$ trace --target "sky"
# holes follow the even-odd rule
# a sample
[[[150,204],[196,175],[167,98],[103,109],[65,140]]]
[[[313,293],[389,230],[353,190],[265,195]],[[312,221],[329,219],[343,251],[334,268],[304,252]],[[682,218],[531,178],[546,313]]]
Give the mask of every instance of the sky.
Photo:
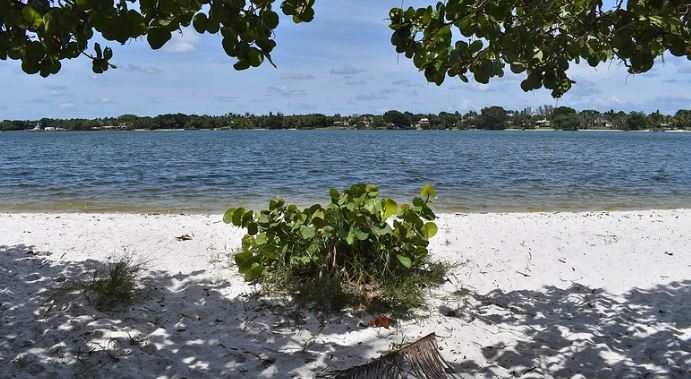
[[[448,78],[442,86],[428,83],[410,60],[397,54],[390,42],[391,34],[386,21],[389,8],[401,5],[401,0],[369,0],[317,1],[315,20],[311,23],[295,25],[283,18],[276,33],[277,46],[272,55],[278,69],[266,64],[259,68],[238,72],[231,67],[235,61],[224,54],[220,35],[200,34],[186,28],[158,51],[151,50],[144,38],[126,43],[108,42],[115,54],[111,62],[119,67],[99,75],[92,73],[90,61],[86,58],[65,61],[59,74],[47,78],[23,73],[18,61],[0,61],[0,119],[77,118],[109,117],[123,114],[152,115],[167,113],[213,114],[281,112],[287,114],[313,113],[340,114],[381,113],[393,109],[418,113],[478,110],[484,106],[499,105],[509,109],[535,108],[541,105],[565,105],[580,109],[638,111],[672,113],[681,108],[691,108],[691,61],[670,56],[658,59],[654,69],[644,75],[630,75],[620,63],[610,62],[593,69],[586,65],[571,65],[570,76],[577,82],[569,93],[555,101],[545,89],[524,93],[519,87],[521,76],[510,75],[490,81],[488,85],[462,82],[456,78]],[[403,5],[434,4],[433,0],[404,0]]]

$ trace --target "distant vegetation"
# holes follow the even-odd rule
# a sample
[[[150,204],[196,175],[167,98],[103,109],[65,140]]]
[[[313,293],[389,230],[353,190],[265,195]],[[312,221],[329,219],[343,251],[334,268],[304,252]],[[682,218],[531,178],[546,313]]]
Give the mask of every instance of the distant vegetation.
[[[437,226],[433,221],[436,217],[429,206],[436,193],[430,185],[425,186],[411,204],[397,204],[394,200],[379,198],[378,187],[370,184],[357,184],[342,192],[332,189],[330,193],[331,202],[323,208],[319,203],[303,210],[280,199],[271,200],[268,208],[256,214],[251,210],[232,208],[225,213],[223,221],[248,230],[242,241],[242,249],[233,256],[239,270],[247,281],[261,283],[265,290],[290,293],[298,300],[312,303],[321,308],[336,309],[346,305],[379,305],[402,310],[421,305],[425,288],[441,284],[447,269],[445,264],[431,262],[428,249],[429,240],[437,233]]]
[[[563,130],[594,129],[628,130],[649,129],[682,129],[691,128],[691,110],[680,110],[672,115],[663,114],[658,111],[650,114],[635,112],[584,110],[580,111],[564,106],[557,107],[541,106],[535,109],[527,108],[519,111],[507,110],[499,106],[492,106],[481,109],[480,113],[472,111],[466,113],[454,112],[443,112],[436,114],[416,114],[394,110],[388,111],[381,115],[372,114],[350,115],[330,115],[318,114],[286,115],[279,113],[264,115],[230,113],[222,116],[174,114],[166,114],[153,117],[145,117],[133,115],[123,115],[118,117],[91,119],[66,119],[12,120],[0,121],[0,130],[28,130],[32,129],[55,130],[117,130],[148,129],[152,130],[169,129],[300,129],[335,128],[364,129],[475,129],[501,130],[509,128],[528,129],[538,129],[551,128]]]

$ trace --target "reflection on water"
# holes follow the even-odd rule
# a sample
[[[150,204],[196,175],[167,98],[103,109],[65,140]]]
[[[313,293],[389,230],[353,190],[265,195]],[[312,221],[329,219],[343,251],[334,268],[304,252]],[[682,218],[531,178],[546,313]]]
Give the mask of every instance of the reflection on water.
[[[0,210],[220,211],[229,206],[259,207],[276,194],[301,204],[327,200],[328,187],[344,187],[357,182],[372,182],[380,185],[384,194],[404,200],[414,195],[423,183],[433,183],[441,194],[435,208],[443,211],[542,210],[655,208],[691,207],[691,134],[578,132],[335,131],[188,131],[184,132],[130,132],[0,133]]]

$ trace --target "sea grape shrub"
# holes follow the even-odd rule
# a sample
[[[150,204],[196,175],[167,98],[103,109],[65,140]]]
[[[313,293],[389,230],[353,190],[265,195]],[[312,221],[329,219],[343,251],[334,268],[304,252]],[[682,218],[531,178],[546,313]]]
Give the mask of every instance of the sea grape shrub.
[[[224,215],[224,222],[247,229],[247,234],[243,237],[241,251],[233,257],[240,272],[248,282],[277,285],[279,290],[285,290],[299,296],[307,294],[306,288],[336,282],[340,290],[348,288],[355,292],[358,299],[383,300],[387,292],[395,292],[401,288],[391,288],[399,284],[414,288],[406,278],[419,279],[421,273],[429,272],[431,265],[428,248],[429,241],[437,232],[437,226],[433,221],[436,217],[429,205],[437,193],[428,185],[422,188],[419,197],[414,197],[411,204],[397,204],[393,199],[380,199],[377,185],[357,184],[341,192],[334,189],[330,191],[330,203],[325,207],[319,204],[303,209],[277,198],[270,201],[268,208],[257,213],[243,208],[229,208]]]

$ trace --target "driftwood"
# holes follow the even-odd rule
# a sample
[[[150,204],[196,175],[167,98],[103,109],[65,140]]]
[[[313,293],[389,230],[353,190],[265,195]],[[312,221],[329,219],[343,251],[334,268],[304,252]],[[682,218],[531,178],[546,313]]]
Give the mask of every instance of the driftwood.
[[[368,363],[342,370],[332,371],[319,376],[320,378],[335,379],[371,379],[379,378],[390,379],[408,378],[425,379],[438,379],[455,378],[452,367],[443,358],[439,352],[435,334],[432,333],[400,348],[390,352]]]

